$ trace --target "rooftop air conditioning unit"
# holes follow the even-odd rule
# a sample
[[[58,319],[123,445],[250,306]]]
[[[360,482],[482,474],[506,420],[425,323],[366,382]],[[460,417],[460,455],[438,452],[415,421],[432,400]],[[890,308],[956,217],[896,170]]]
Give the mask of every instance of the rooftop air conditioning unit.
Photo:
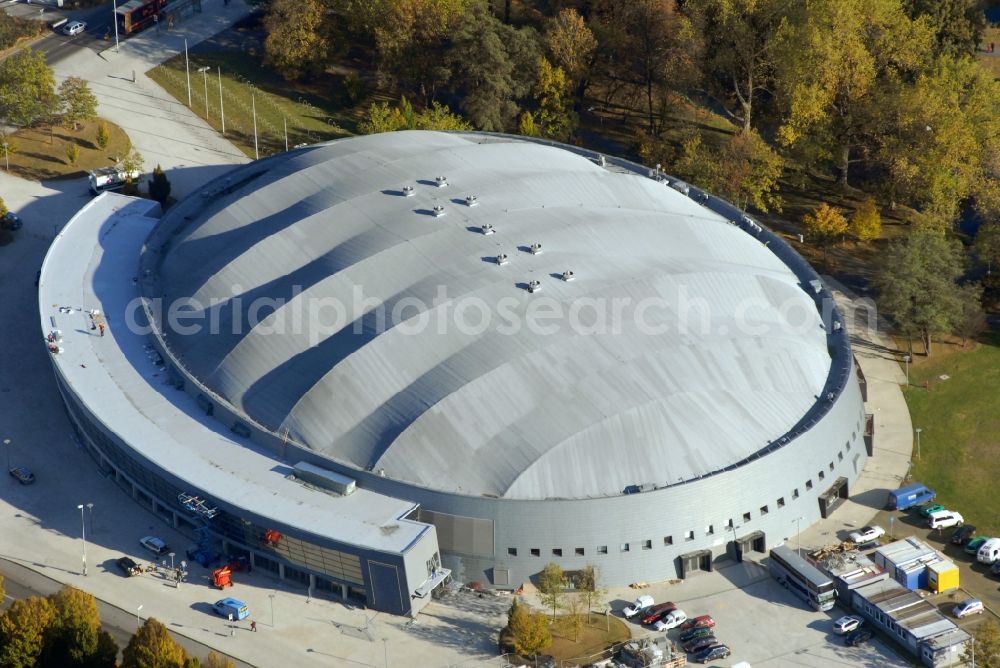
[[[562,280],[567,282],[572,280],[575,278],[574,271],[568,270],[563,272],[561,276]]]
[[[433,214],[436,218],[445,215],[445,208],[441,205],[437,205],[433,207]]]
[[[447,177],[443,176],[437,176],[435,179],[436,186],[440,188],[448,186],[448,182]]]
[[[481,226],[482,233],[485,235],[491,235],[495,233],[495,229],[492,224],[486,223]]]
[[[402,192],[405,197],[409,197],[414,196],[415,192],[414,191],[414,187],[411,185],[407,185],[402,187]]]
[[[530,247],[530,251],[532,255],[537,255],[542,253],[542,247],[540,243],[533,243]]]
[[[532,280],[528,282],[527,289],[529,293],[533,293],[541,290],[541,286],[540,281],[536,280]]]
[[[496,264],[500,265],[504,265],[508,264],[509,260],[508,259],[508,255],[503,253],[499,253],[495,258]]]
[[[606,160],[604,156],[599,154],[596,160],[597,165],[601,167],[605,167],[606,165]]]
[[[473,207],[478,205],[478,201],[476,195],[470,195],[465,198],[465,202],[468,207]]]

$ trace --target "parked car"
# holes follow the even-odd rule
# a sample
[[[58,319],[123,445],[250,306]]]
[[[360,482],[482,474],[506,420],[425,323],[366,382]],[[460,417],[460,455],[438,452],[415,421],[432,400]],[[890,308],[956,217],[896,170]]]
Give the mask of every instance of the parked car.
[[[861,617],[854,615],[840,617],[834,622],[833,629],[835,633],[843,635],[851,632],[855,630],[863,624],[863,620]]]
[[[946,510],[946,509],[942,504],[936,503],[930,503],[919,507],[918,513],[923,517],[927,518],[934,513]]]
[[[718,640],[714,635],[710,635],[690,641],[682,646],[687,653],[697,653],[705,649],[719,644]]]
[[[666,631],[678,627],[687,620],[687,615],[682,610],[678,609],[669,613],[653,624],[653,628],[657,631]]]
[[[698,628],[713,628],[716,624],[713,618],[707,614],[693,618],[689,619],[684,623],[680,627],[682,631]]]
[[[650,607],[654,605],[654,600],[652,596],[648,595],[644,595],[637,598],[635,602],[623,609],[622,613],[625,618],[630,618]]]
[[[139,540],[141,545],[155,554],[160,555],[168,553],[170,550],[169,546],[161,538],[154,536],[145,536]]]
[[[845,639],[845,644],[848,646],[858,646],[870,640],[873,636],[873,631],[865,628],[859,628],[847,635]]]
[[[976,527],[972,525],[964,525],[957,528],[953,533],[949,541],[954,545],[964,545],[974,537],[976,531]]]
[[[976,555],[979,549],[988,539],[988,537],[980,536],[972,539],[966,543],[963,549],[968,554]]]
[[[991,573],[995,576],[1000,577],[1000,561],[995,561],[991,566]]]
[[[984,564],[993,564],[1000,559],[1000,538],[989,538],[980,546],[976,554],[977,561]]]
[[[720,644],[706,649],[695,655],[695,660],[701,663],[706,663],[710,661],[726,658],[731,655],[731,650],[725,645]]]
[[[887,533],[881,526],[866,526],[858,531],[852,532],[849,535],[850,540],[857,544],[862,544],[874,541]]]
[[[73,36],[85,31],[87,24],[81,21],[70,21],[62,28],[62,32],[66,35]]]
[[[950,511],[946,510],[931,514],[928,519],[928,526],[932,529],[938,529],[950,528],[956,526],[960,526],[965,523],[962,515],[956,511]]]
[[[142,573],[142,569],[135,561],[128,557],[124,556],[115,561],[118,568],[122,570],[124,574],[128,577]]]
[[[0,218],[0,228],[7,230],[14,231],[19,230],[22,226],[22,220],[17,215],[9,211]]]
[[[31,484],[36,480],[34,475],[27,467],[18,467],[9,470],[10,475],[16,479],[23,485]]]
[[[644,611],[642,619],[642,624],[652,624],[659,620],[662,617],[668,614],[677,608],[676,604],[670,602],[666,602],[652,606]]]
[[[679,641],[682,643],[686,643],[693,640],[714,635],[714,631],[710,628],[704,627],[699,628],[693,628],[682,632],[679,637]]]
[[[231,615],[234,620],[240,620],[249,616],[248,608],[244,602],[236,599],[227,597],[216,602],[213,606],[213,610],[222,617],[228,617]]]
[[[956,605],[953,609],[953,613],[957,619],[976,614],[982,614],[984,611],[984,606],[981,600],[973,598],[969,598]]]

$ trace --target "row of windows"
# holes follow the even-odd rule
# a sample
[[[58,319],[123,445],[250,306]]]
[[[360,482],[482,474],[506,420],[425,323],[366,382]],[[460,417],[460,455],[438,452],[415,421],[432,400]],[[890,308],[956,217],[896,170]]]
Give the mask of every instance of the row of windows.
[[[650,538],[639,543],[640,549],[645,550],[653,549],[653,542]],[[623,553],[632,551],[633,543],[621,543],[618,547],[619,552]],[[845,445],[845,449],[837,453],[838,461],[843,461],[845,452],[851,450],[851,443],[849,440]],[[684,535],[684,541],[695,541],[696,530],[688,530]],[[560,548],[552,548],[551,557],[564,557],[564,550]],[[763,517],[769,514],[770,510],[769,505],[764,505],[759,508],[759,516]],[[507,547],[507,556],[518,557],[518,547]],[[709,525],[704,528],[704,536],[710,536],[715,534],[714,525]],[[779,497],[776,501],[776,507],[780,509],[786,506],[786,497]],[[751,511],[742,514],[742,520],[745,524],[753,520]],[[663,540],[663,546],[670,546],[674,544],[673,536],[665,536]],[[586,549],[578,546],[574,551],[575,556],[586,556]],[[531,548],[529,552],[530,556],[541,557],[541,548]],[[599,546],[595,549],[597,554],[608,554],[608,546]],[[734,530],[735,524],[734,519],[729,519],[725,525],[725,530]],[[800,498],[799,488],[793,488],[791,495],[792,501]],[[803,484],[808,492],[814,488],[813,481],[810,479]],[[825,480],[825,472],[821,470],[816,474],[820,481]],[[832,473],[835,469],[835,464],[831,461],[828,466]],[[851,437],[856,439],[856,431]]]

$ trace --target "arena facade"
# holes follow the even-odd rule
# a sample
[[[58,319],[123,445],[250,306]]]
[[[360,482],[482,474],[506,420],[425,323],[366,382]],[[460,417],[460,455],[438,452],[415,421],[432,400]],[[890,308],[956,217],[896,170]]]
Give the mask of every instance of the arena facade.
[[[511,136],[474,133],[402,132],[346,139],[303,148],[236,168],[155,218],[148,202],[106,193],[83,208],[55,240],[43,267],[38,303],[63,399],[90,453],[138,500],[219,553],[242,555],[321,594],[354,598],[387,613],[415,614],[447,579],[513,589],[554,560],[568,572],[593,564],[605,586],[684,577],[735,550],[763,552],[829,512],[844,498],[866,462],[864,406],[843,321],[816,273],[785,241],[722,200],[641,165],[572,147]],[[96,316],[109,335],[96,337],[86,324]]]

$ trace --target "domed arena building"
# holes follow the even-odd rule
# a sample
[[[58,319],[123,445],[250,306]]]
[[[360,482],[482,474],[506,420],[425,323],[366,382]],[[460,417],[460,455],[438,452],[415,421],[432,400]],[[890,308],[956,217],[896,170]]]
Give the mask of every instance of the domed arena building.
[[[56,238],[43,266],[39,300],[42,325],[65,404],[89,452],[136,500],[191,536],[196,553],[239,555],[320,595],[353,599],[386,613],[415,614],[448,579],[513,590],[554,561],[570,572],[593,564],[604,586],[670,579],[710,569],[718,558],[780,545],[845,499],[866,461],[864,406],[843,321],[818,276],[788,244],[725,201],[641,165],[564,145],[504,135],[413,131],[358,137],[305,147],[236,168],[155,218],[150,202],[106,193],[85,206]],[[95,337],[94,321],[108,329]]]

